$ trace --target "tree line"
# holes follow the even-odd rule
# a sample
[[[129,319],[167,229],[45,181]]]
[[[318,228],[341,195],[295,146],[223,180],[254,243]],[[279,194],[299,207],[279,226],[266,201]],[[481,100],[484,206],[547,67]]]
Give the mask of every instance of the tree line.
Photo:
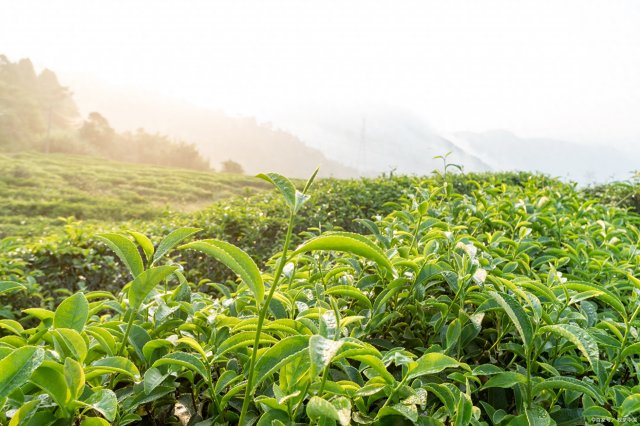
[[[0,55],[0,151],[11,152],[27,150],[51,153],[55,152],[64,153],[93,155],[121,161],[206,170],[211,169],[209,162],[198,150],[194,144],[178,141],[158,133],[150,133],[141,128],[135,131],[118,132],[113,129],[106,118],[98,112],[91,112],[85,120],[80,115],[70,90],[60,84],[56,75],[53,71],[46,69],[37,74],[30,59],[22,59],[13,63],[5,55]]]

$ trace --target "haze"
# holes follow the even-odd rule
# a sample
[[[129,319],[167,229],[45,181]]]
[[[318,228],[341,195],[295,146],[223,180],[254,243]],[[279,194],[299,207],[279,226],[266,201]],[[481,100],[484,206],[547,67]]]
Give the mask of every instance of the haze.
[[[636,145],[640,138],[640,1],[417,1],[413,2],[331,1],[254,1],[250,2],[172,1],[80,1],[59,2],[37,1],[4,2],[0,19],[0,51],[15,58],[29,56],[37,66],[54,69],[63,77],[62,82],[74,88],[71,78],[90,77],[114,86],[133,87],[203,107],[265,119],[300,136],[302,140],[325,151],[326,156],[343,144],[330,133],[319,135],[320,123],[343,126],[358,135],[363,117],[373,129],[372,120],[409,116],[437,134],[446,135],[502,129],[524,138],[549,138],[581,144],[611,146],[627,152],[640,152]]]

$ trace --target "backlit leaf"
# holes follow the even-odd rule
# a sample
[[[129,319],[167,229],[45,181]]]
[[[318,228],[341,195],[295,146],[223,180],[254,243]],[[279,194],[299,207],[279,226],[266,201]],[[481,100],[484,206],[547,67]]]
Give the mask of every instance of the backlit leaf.
[[[96,236],[97,238],[107,244],[125,264],[135,279],[144,269],[142,259],[135,244],[128,238],[122,235],[114,233],[107,233]]]
[[[347,232],[330,232],[311,239],[300,246],[295,250],[294,254],[299,254],[304,252],[321,250],[326,251],[334,251],[351,253],[371,260],[389,271],[394,271],[393,267],[382,250],[372,242],[365,237],[358,234]]]
[[[0,360],[0,398],[6,397],[18,387],[24,384],[31,376],[34,370],[40,366],[44,359],[44,349],[32,346],[26,346],[16,349],[4,358]]]
[[[261,304],[264,298],[264,283],[259,269],[251,257],[242,250],[233,245],[223,241],[212,239],[198,241],[181,246],[180,249],[194,249],[203,252],[224,264],[240,277],[249,288],[255,297],[258,304]]]
[[[53,323],[55,328],[64,328],[73,329],[81,332],[88,319],[89,307],[88,301],[82,292],[78,292],[62,301],[55,312]]]

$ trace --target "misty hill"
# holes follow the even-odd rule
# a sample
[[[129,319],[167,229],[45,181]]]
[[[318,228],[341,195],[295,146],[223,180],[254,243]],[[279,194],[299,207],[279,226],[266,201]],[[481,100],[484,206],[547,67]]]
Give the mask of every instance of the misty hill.
[[[70,90],[60,84],[55,73],[47,68],[37,74],[32,63],[28,58],[12,63],[6,56],[0,55],[0,152],[28,151],[91,155],[120,161],[209,170],[209,164],[193,145],[171,139],[163,135],[147,133],[139,125],[135,132],[118,133],[109,124],[108,120],[98,112],[91,112],[83,122]]]
[[[581,183],[589,183],[614,179],[628,179],[631,171],[638,169],[638,164],[634,156],[611,147],[592,145],[580,145],[566,141],[544,138],[523,138],[504,130],[494,130],[481,133],[465,132],[457,132],[449,138],[462,149],[479,158],[494,170],[506,171],[511,170],[527,170],[543,172],[554,176],[571,179]]]
[[[488,171],[492,168],[477,156],[470,153],[438,134],[425,119],[413,112],[399,108],[376,105],[355,106],[329,110],[316,107],[301,108],[296,111],[287,111],[274,115],[273,120],[285,126],[313,146],[322,150],[328,156],[341,159],[347,165],[358,168],[366,175],[375,175],[393,170],[399,173],[424,175],[442,167],[442,160],[433,158],[451,152],[451,162],[463,165],[465,171]]]
[[[68,89],[60,84],[55,73],[47,68],[37,74],[32,63],[29,59],[22,59],[16,62],[11,62],[5,55],[0,55],[0,150],[20,150],[26,148],[40,149],[44,136],[52,131],[69,130],[79,121],[79,116],[76,106]]]
[[[321,166],[320,175],[344,178],[358,176],[356,168],[343,166],[340,162],[329,159],[319,150],[307,145],[296,136],[269,123],[258,122],[254,117],[233,117],[219,110],[211,110],[136,89],[112,87],[83,76],[70,75],[66,78],[73,86],[81,110],[84,114],[95,110],[104,112],[113,127],[122,131],[135,129],[141,126],[196,144],[200,152],[211,160],[212,167],[216,167],[225,160],[231,159],[239,163],[247,173],[253,174],[268,171],[274,171],[293,177],[306,178],[317,166]]]

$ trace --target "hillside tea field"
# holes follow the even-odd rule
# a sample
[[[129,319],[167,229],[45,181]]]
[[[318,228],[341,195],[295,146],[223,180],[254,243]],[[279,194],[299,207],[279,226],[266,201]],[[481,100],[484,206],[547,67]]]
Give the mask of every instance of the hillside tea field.
[[[540,175],[457,175],[344,182],[324,181],[295,185],[281,175],[269,174],[260,176],[276,188],[275,192],[215,206],[195,214],[159,218],[136,229],[104,229],[70,224],[65,235],[39,241],[4,239],[0,256],[0,293],[6,303],[0,330],[0,423],[15,425],[238,424],[277,425],[309,424],[324,425],[521,425],[640,424],[638,315],[640,311],[639,215],[603,202],[594,194]]]
[[[30,234],[37,235],[48,225],[59,223],[68,216],[93,222],[106,221],[147,220],[158,218],[170,211],[194,211],[231,195],[241,195],[268,188],[255,179],[247,176],[206,172],[155,166],[146,166],[112,161],[84,156],[73,156],[60,154],[46,155],[31,153],[0,154],[0,237]]]

